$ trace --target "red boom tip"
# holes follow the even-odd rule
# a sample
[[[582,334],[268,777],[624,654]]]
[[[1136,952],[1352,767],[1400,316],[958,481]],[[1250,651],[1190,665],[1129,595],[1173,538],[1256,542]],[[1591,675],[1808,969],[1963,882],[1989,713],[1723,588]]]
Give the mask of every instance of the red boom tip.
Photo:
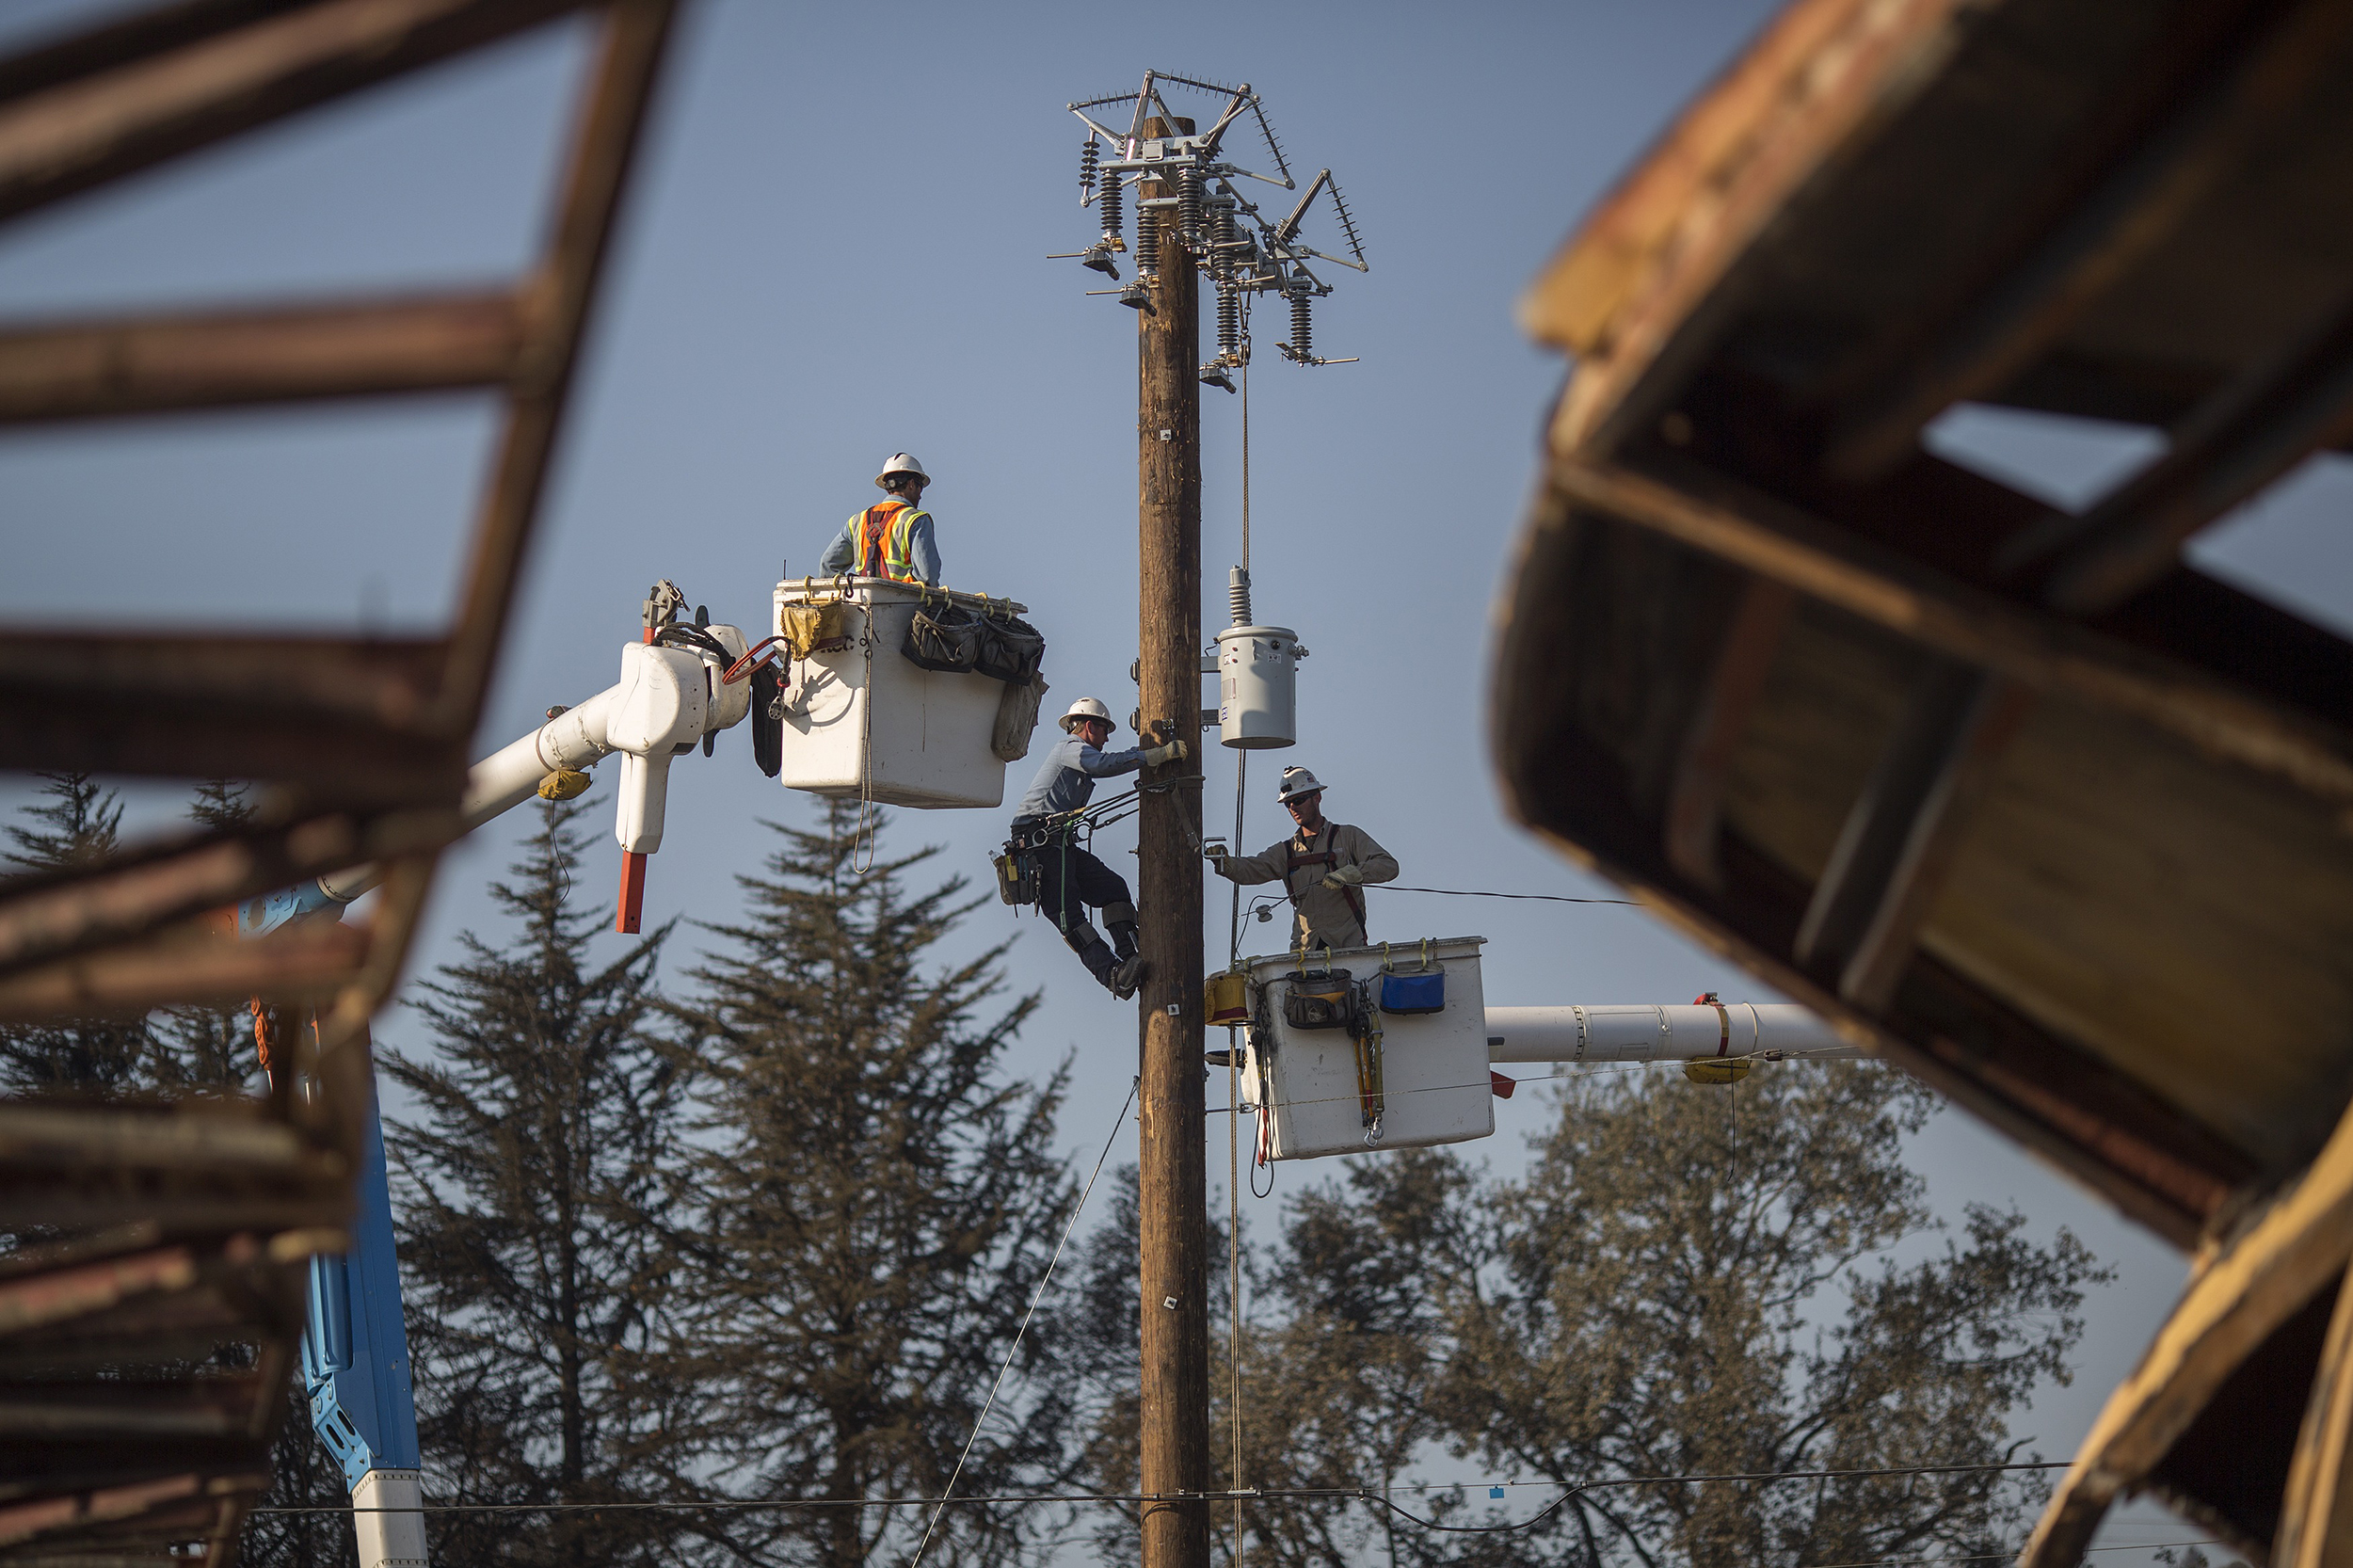
[[[625,851],[616,930],[623,934],[636,934],[640,931],[648,856]]]

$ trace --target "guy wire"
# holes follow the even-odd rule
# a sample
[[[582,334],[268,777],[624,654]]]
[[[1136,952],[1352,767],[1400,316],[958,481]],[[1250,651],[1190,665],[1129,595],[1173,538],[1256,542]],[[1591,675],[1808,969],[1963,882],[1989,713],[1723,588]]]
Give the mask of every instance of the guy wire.
[[[929,1521],[909,1567],[918,1566],[946,1506],[952,1500],[955,1486],[991,1411],[1005,1376],[1048,1285],[1054,1271],[1134,1102],[1141,1080],[1132,1080],[1130,1091],[1073,1210],[1004,1358],[989,1394]]]

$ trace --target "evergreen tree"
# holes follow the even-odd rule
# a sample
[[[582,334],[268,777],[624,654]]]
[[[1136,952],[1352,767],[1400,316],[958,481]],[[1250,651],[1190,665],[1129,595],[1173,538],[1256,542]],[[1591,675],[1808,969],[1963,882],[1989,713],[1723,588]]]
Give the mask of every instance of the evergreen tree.
[[[679,1296],[669,1247],[682,1080],[652,1027],[659,1014],[652,984],[662,934],[601,968],[590,963],[590,939],[611,912],[566,906],[582,849],[577,804],[552,804],[509,883],[493,885],[495,899],[521,926],[512,946],[496,950],[467,934],[465,961],[444,968],[418,1009],[431,1025],[436,1053],[424,1060],[386,1052],[385,1070],[420,1103],[420,1118],[386,1128],[399,1182],[395,1207],[428,1493],[451,1501],[572,1504],[653,1500],[689,1493],[696,1437],[689,1400],[668,1373]],[[661,1512],[553,1512],[520,1528],[514,1516],[454,1514],[433,1520],[436,1559],[470,1564],[659,1563],[680,1558],[690,1516]]]
[[[239,1542],[238,1561],[245,1568],[355,1568],[357,1556],[352,1516],[343,1503],[347,1495],[341,1466],[313,1432],[297,1372],[294,1398],[271,1452],[271,1484],[262,1497],[261,1507],[300,1509],[329,1505],[333,1512],[254,1515]]]
[[[709,1307],[696,1332],[722,1385],[740,1460],[728,1479],[760,1495],[838,1499],[935,1494],[945,1484],[1054,1245],[1074,1192],[1051,1152],[1063,1076],[1039,1088],[1003,1079],[999,1059],[1037,1000],[1021,997],[985,1019],[975,1016],[1004,988],[1000,946],[938,973],[924,970],[929,952],[968,910],[958,877],[909,898],[900,880],[935,851],[857,869],[850,813],[835,806],[822,834],[787,829],[764,876],[740,877],[751,905],[742,923],[713,927],[734,945],[695,971],[701,996],[680,1017],[711,1082],[696,1185],[707,1204],[696,1291]],[[1033,1328],[1020,1369],[958,1483],[967,1495],[1033,1486],[1060,1473],[1066,1417]],[[760,1560],[852,1567],[912,1542],[925,1522],[912,1511],[830,1507],[751,1516],[767,1533],[743,1542]],[[948,1508],[931,1549],[944,1560],[987,1564],[1013,1560],[1045,1528],[1032,1511]]]
[[[59,1091],[123,1092],[152,1081],[157,1075],[158,1042],[145,1018],[95,1018],[0,1026],[0,1087],[13,1092]],[[34,873],[89,864],[117,849],[123,807],[119,795],[84,773],[40,773],[42,801],[22,808],[23,822],[7,826],[10,847],[0,858],[16,873]]]
[[[156,1076],[166,1084],[232,1090],[258,1082],[260,1067],[252,1014],[248,1008],[193,1004],[168,1008],[154,1023]],[[237,826],[251,815],[248,787],[232,779],[211,778],[200,781],[187,815],[205,827],[216,829]]]

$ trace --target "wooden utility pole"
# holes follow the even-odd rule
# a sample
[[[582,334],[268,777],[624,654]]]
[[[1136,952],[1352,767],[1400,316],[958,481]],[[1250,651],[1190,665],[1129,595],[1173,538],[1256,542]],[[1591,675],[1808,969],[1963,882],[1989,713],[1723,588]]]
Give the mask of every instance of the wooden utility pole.
[[[1139,993],[1141,1048],[1140,1187],[1142,1317],[1141,1491],[1162,1499],[1143,1505],[1144,1568],[1208,1568],[1209,1459],[1208,1221],[1206,1190],[1201,820],[1201,484],[1196,274],[1167,208],[1139,206],[1136,225],[1160,224],[1158,267],[1148,310],[1139,312],[1140,728],[1155,742],[1183,739],[1193,753],[1181,762],[1147,772],[1146,785],[1173,785],[1144,796],[1139,821],[1141,944],[1150,970]],[[1191,120],[1151,119],[1142,127],[1144,137],[1193,134]],[[1147,183],[1137,189],[1147,200],[1162,188]]]

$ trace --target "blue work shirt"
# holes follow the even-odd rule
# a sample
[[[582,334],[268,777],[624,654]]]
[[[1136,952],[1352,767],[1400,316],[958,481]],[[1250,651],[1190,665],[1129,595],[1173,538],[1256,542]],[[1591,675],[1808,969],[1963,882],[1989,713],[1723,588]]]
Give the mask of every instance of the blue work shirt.
[[[932,515],[920,508],[908,530],[907,544],[909,563],[921,582],[936,587],[940,579],[940,562],[935,540]],[[857,562],[859,526],[864,511],[849,519],[820,558],[820,571],[827,577],[854,569]]]
[[[1075,732],[1054,745],[1016,811],[1016,820],[1055,814],[1079,808],[1090,801],[1095,780],[1138,771],[1144,764],[1143,747],[1108,752],[1090,744]]]

